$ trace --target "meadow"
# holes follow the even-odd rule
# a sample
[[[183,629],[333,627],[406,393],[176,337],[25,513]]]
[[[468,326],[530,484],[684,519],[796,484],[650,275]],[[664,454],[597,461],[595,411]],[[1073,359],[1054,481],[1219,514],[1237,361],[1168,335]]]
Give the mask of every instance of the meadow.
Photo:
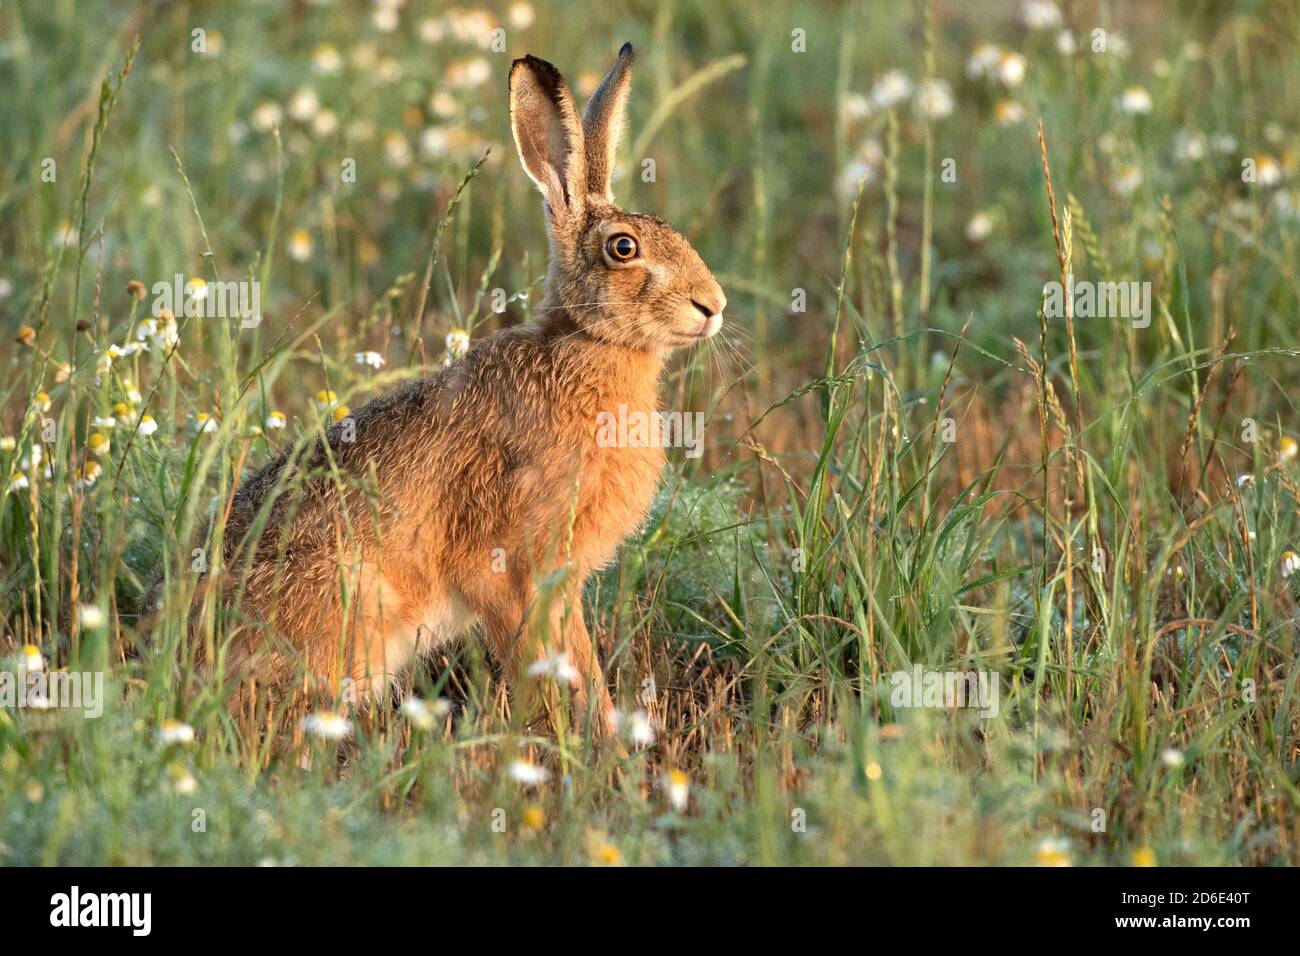
[[[0,9],[0,676],[41,676],[52,693],[0,706],[0,864],[1283,865],[1300,863],[1300,573],[1296,317],[1300,314],[1300,6],[1293,2],[1066,2],[585,0],[170,3],[20,0]],[[202,532],[220,522],[239,479],[278,450],[301,446],[382,390],[461,356],[468,342],[531,318],[547,262],[541,202],[516,159],[505,99],[510,60],[531,52],[557,64],[583,102],[626,40],[639,50],[615,191],[622,205],[675,223],[717,275],[730,302],[720,336],[674,357],[662,389],[665,408],[705,413],[702,455],[673,448],[650,519],[587,590],[588,622],[629,733],[621,749],[524,711],[476,641],[423,661],[389,699],[228,708],[232,684],[195,663],[187,612],[213,570]],[[993,695],[981,708],[923,690],[928,676],[978,675]],[[103,682],[95,717],[57,700],[73,675]],[[200,636],[219,648],[223,618],[206,602]],[[235,310],[224,283],[256,283],[257,301]],[[144,592],[161,575],[163,609],[149,622]]]

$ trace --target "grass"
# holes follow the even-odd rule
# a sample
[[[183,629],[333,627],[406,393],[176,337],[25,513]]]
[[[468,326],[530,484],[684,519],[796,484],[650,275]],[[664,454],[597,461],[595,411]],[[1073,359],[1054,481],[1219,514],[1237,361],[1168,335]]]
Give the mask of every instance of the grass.
[[[0,654],[10,675],[29,644],[50,669],[104,674],[103,716],[62,708],[0,710],[0,864],[1295,864],[1300,858],[1296,581],[1300,487],[1295,406],[1300,12],[1287,3],[1070,5],[1068,23],[1031,30],[1013,4],[843,3],[584,5],[582,31],[552,2],[450,6],[411,2],[395,12],[340,0],[295,14],[276,5],[4,4],[0,17],[0,187],[0,476]],[[223,509],[241,476],[277,449],[305,448],[335,416],[456,351],[447,336],[527,321],[545,270],[543,217],[511,146],[504,101],[507,63],[527,50],[553,60],[583,95],[628,38],[640,49],[618,192],[625,205],[674,221],[719,276],[731,305],[723,342],[675,358],[663,390],[666,407],[708,412],[704,457],[673,453],[648,523],[588,589],[587,610],[620,707],[646,712],[655,740],[626,754],[528,723],[474,641],[414,669],[404,690],[428,709],[382,700],[350,711],[346,743],[318,739],[284,706],[232,714],[223,704],[233,688],[197,667],[185,620],[204,579],[192,547],[212,515],[217,554]],[[180,316],[175,336],[148,324],[155,282],[258,279],[262,323]],[[901,706],[890,675],[913,667],[997,675],[999,712]],[[1149,281],[1151,323],[1052,313],[1043,283]],[[152,630],[142,627],[144,589],[161,571],[167,600]],[[222,618],[201,598],[200,640],[220,650]],[[504,53],[479,42],[504,26]]]

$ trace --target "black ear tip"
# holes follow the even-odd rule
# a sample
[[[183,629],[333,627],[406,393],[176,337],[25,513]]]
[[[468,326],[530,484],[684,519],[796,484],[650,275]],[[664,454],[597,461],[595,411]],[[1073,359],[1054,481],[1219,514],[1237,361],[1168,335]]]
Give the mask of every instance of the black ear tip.
[[[632,58],[635,53],[633,46],[630,42],[625,42],[620,49],[619,54],[619,58]]]
[[[557,97],[564,84],[562,76],[557,68],[550,62],[535,56],[528,54],[523,57],[513,61],[510,73],[512,81],[517,70],[527,69],[552,98]]]

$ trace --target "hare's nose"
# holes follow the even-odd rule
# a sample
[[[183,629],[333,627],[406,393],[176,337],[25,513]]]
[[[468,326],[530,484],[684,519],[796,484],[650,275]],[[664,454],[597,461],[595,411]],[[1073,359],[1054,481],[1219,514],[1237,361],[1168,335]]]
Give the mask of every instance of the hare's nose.
[[[692,296],[692,303],[706,319],[721,314],[726,307],[726,298],[720,286],[715,281],[710,288],[696,290]]]

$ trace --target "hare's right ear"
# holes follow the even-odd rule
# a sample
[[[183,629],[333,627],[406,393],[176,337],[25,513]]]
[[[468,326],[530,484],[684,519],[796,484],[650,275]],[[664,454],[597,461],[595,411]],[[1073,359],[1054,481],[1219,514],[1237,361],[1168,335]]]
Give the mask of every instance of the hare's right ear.
[[[573,220],[582,209],[586,193],[586,161],[582,127],[569,90],[558,70],[548,62],[530,55],[514,61],[509,76],[509,96],[512,130],[523,168],[543,194],[549,219],[558,225]]]

